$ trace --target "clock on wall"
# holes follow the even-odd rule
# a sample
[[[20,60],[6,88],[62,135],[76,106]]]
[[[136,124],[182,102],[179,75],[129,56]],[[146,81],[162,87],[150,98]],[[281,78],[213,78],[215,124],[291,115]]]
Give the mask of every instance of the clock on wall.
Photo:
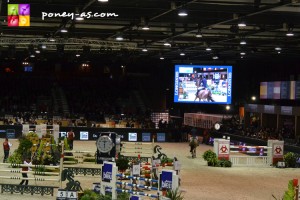
[[[103,164],[104,161],[114,162],[115,160],[116,155],[120,152],[120,138],[118,134],[113,132],[102,132],[98,134],[98,139],[96,140],[97,156],[97,163],[99,164]]]
[[[214,126],[215,130],[220,130],[221,126],[221,125],[218,121],[217,124],[216,122]]]
[[[99,137],[96,143],[97,149],[102,153],[106,153],[110,154],[110,152],[113,148],[115,145],[113,141],[112,142],[112,138],[107,135],[103,135]]]

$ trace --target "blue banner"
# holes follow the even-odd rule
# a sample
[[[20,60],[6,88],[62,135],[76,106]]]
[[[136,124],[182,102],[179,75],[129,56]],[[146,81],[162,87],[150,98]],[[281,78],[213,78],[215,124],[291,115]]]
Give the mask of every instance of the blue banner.
[[[150,142],[151,140],[151,134],[149,133],[142,133],[142,141],[145,142]]]
[[[161,187],[167,189],[172,189],[172,178],[173,172],[162,171],[161,178],[161,185],[162,183]]]
[[[130,200],[139,200],[141,199],[137,196],[132,196],[131,195]]]
[[[165,133],[157,133],[157,142],[165,142],[166,137],[165,139]]]
[[[112,172],[113,164],[105,163],[104,164],[102,168],[102,181],[106,182],[110,182],[112,179]]]

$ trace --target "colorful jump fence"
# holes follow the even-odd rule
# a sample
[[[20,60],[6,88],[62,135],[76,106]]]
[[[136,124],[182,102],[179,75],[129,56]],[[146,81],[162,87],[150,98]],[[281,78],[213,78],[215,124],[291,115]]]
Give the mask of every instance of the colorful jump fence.
[[[0,169],[0,172],[6,172],[19,174],[22,173],[33,174],[34,177],[26,177],[28,178],[17,176],[0,176],[0,179],[25,180],[33,180],[36,182],[50,181],[54,183],[57,182],[57,184],[52,184],[49,186],[27,185],[19,185],[19,182],[14,184],[8,183],[0,183],[1,191],[1,193],[5,193],[3,192],[14,194],[12,193],[27,194],[32,194],[49,195],[53,196],[54,190],[56,188],[58,188],[58,184],[60,181],[60,173],[58,172],[49,172],[27,171],[23,171],[16,168],[28,167],[38,169],[36,168],[55,169],[60,169],[60,166],[40,165],[32,165],[18,164],[4,163],[0,163],[0,165],[3,165],[12,167],[14,168],[8,169]],[[46,177],[40,177],[40,175],[54,175],[55,177],[56,178]]]
[[[122,155],[129,158],[137,158],[137,155],[139,155],[141,161],[144,162],[150,162],[149,159],[151,159],[154,155],[154,141],[151,142],[153,143],[132,142],[122,142],[121,145],[121,155]]]
[[[65,150],[64,153],[64,158],[69,158],[73,159],[72,161],[68,161],[64,159],[64,164],[69,164],[84,163],[86,159],[94,159],[95,161],[93,162],[96,162],[96,156],[96,152],[90,151],[81,151],[69,150]],[[90,156],[85,156],[88,154],[90,154]],[[67,155],[70,154],[72,155]]]
[[[106,188],[111,188],[112,196],[113,200],[117,199],[117,192],[124,192],[140,196],[147,196],[153,198],[159,198],[162,193],[159,188],[162,188],[168,190],[176,190],[178,187],[179,180],[178,176],[175,171],[171,170],[162,170],[159,180],[145,178],[132,176],[126,176],[122,174],[117,174],[117,168],[115,163],[108,162],[104,162],[102,169],[102,176],[100,186],[100,193],[105,195]],[[122,181],[123,178],[126,178],[130,180],[148,181],[157,183],[158,187],[148,186],[142,184],[138,184],[130,183]],[[139,188],[156,191],[158,195],[154,194],[136,191],[133,190],[134,187]],[[128,186],[132,188],[130,189],[120,188],[120,186]],[[117,179],[119,176],[120,180]]]
[[[236,145],[230,145],[230,140],[224,139],[215,138],[214,143],[214,151],[217,155],[219,159],[226,159],[231,161],[234,166],[260,166],[269,167],[275,164],[279,161],[283,161],[283,156],[284,142],[276,140],[268,140],[268,146],[258,146]]]

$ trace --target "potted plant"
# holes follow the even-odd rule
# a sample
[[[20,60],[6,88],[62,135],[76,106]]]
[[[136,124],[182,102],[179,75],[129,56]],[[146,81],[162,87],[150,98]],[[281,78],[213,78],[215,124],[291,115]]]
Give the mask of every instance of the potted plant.
[[[284,160],[286,167],[290,167],[292,168],[296,167],[298,157],[299,157],[298,155],[292,152],[289,152],[284,155]]]
[[[214,151],[209,150],[205,152],[204,152],[203,156],[201,157],[203,157],[206,162],[207,160],[208,166],[216,166],[218,162],[218,160],[216,154],[217,153],[212,152]]]
[[[117,166],[119,171],[123,173],[124,172],[129,168],[129,159],[127,159],[127,158],[123,156],[119,156],[117,160],[116,161],[116,166]]]

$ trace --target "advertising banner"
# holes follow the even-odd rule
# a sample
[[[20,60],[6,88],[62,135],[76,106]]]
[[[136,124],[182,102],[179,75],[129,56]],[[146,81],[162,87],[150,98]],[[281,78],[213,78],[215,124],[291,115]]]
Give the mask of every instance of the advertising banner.
[[[102,168],[102,181],[105,182],[110,182],[112,179],[112,173],[113,165],[109,163],[104,163],[103,167]]]

